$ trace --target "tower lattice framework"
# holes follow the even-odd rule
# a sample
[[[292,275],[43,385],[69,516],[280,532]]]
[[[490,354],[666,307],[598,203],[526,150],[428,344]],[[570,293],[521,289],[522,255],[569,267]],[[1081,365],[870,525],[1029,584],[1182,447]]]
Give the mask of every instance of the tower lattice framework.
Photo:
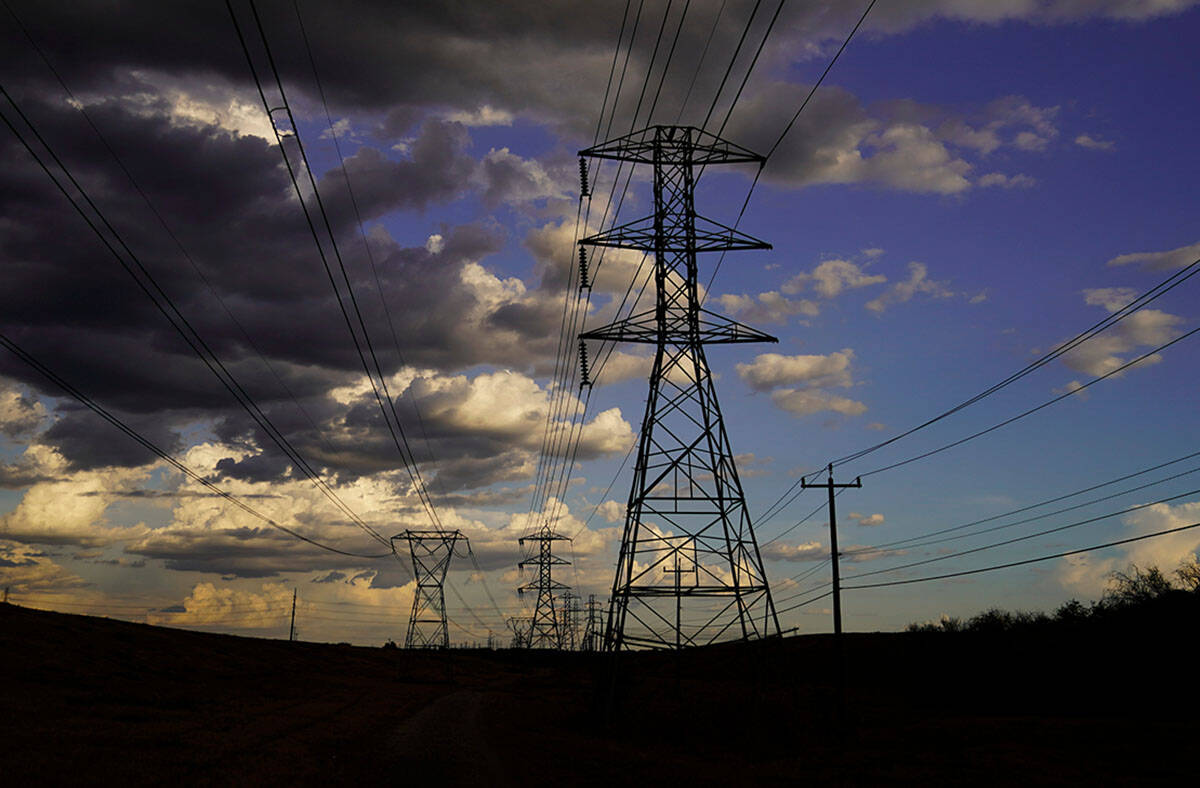
[[[554,554],[553,548],[554,542],[567,540],[567,537],[557,534],[549,526],[543,526],[532,535],[518,539],[523,548],[528,541],[536,545],[536,551],[517,565],[522,569],[530,565],[536,567],[537,574],[533,580],[517,589],[520,594],[530,591],[537,591],[537,599],[524,645],[529,648],[562,649],[564,629],[556,608],[555,595],[557,591],[568,591],[570,587],[553,578],[553,566],[568,566],[570,562]]]
[[[581,156],[653,165],[654,214],[580,240],[581,245],[638,250],[654,254],[656,299],[654,308],[579,335],[582,340],[648,343],[656,347],[605,636],[605,649],[681,648],[729,639],[750,639],[779,634],[778,620],[704,350],[710,344],[778,341],[773,337],[703,308],[698,297],[697,253],[772,248],[768,244],[696,214],[693,200],[698,167],[726,163],[762,163],[763,157],[697,128],[659,125],[580,151]]]
[[[409,529],[392,538],[393,542],[403,540],[408,543],[416,585],[404,648],[449,648],[449,639],[445,604],[444,581],[457,543],[468,539],[458,530],[413,530]]]

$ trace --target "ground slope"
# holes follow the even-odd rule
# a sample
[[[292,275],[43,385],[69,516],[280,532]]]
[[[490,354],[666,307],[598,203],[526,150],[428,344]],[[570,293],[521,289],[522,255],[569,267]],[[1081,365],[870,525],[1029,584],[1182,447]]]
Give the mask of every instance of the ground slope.
[[[852,634],[839,648],[828,635],[672,654],[601,655],[499,651],[413,652],[213,635],[0,605],[0,782],[12,785],[104,782],[281,785],[338,783],[487,785],[762,784],[1131,784],[1192,784],[1196,752],[1195,671],[1183,637],[1156,626],[1030,635]],[[843,702],[838,688],[839,664],[847,677]]]

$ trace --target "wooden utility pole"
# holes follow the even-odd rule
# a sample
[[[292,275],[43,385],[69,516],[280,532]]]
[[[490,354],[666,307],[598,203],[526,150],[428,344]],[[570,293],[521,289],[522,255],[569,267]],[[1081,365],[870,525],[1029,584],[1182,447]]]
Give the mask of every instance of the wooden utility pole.
[[[295,617],[296,607],[297,589],[293,589],[293,597],[291,611],[291,620],[289,632],[289,641],[295,641]]]
[[[832,574],[832,589],[834,624],[834,631],[836,635],[842,634],[842,624],[840,590],[840,568],[839,563],[840,557],[838,545],[835,499],[835,489],[850,488],[862,488],[861,477],[856,478],[853,483],[845,484],[835,484],[833,480],[832,463],[827,466],[828,481],[821,484],[809,484],[805,478],[801,478],[802,488],[823,487],[828,490],[828,497]]]

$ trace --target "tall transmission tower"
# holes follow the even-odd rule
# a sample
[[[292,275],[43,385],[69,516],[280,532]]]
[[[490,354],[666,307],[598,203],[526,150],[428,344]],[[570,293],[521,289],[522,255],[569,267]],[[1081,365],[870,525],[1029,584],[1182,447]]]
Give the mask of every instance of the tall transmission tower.
[[[655,254],[655,308],[581,334],[580,340],[647,343],[656,347],[605,637],[605,648],[681,648],[736,637],[749,640],[779,633],[779,624],[704,350],[710,344],[778,341],[773,337],[702,308],[698,296],[697,253],[771,248],[769,244],[697,215],[694,207],[695,168],[724,163],[763,163],[763,157],[695,127],[657,125],[579,152],[581,156],[653,165],[654,214],[580,240],[583,245],[639,250]]]
[[[565,536],[556,534],[548,525],[544,525],[533,535],[520,538],[519,542],[522,547],[528,542],[536,543],[536,551],[528,558],[517,565],[523,570],[527,565],[537,567],[537,575],[531,582],[519,587],[518,593],[523,594],[527,591],[537,591],[537,599],[529,630],[524,645],[529,648],[563,649],[563,629],[555,606],[555,592],[569,590],[569,586],[553,579],[552,571],[554,566],[565,566],[571,563],[553,553],[553,542],[567,540]]]
[[[458,530],[410,530],[392,537],[392,541],[405,540],[408,544],[416,586],[405,642],[405,648],[449,648],[449,639],[445,604],[444,581],[457,543],[468,538]]]

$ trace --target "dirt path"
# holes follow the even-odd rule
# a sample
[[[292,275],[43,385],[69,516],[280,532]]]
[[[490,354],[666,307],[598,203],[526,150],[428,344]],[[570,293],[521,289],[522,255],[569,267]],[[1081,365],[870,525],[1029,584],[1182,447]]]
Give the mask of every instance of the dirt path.
[[[491,743],[484,717],[484,693],[464,689],[442,696],[418,711],[399,725],[388,739],[384,759],[391,769],[397,770],[394,776],[406,782],[412,778],[435,777],[447,784],[506,786],[512,783]]]

